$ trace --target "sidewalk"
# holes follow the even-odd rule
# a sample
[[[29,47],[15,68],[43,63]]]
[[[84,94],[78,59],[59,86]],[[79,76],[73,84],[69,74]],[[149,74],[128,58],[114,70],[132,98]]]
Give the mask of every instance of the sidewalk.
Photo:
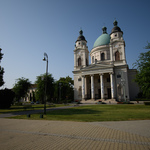
[[[81,122],[59,121],[52,121],[36,120],[32,120],[12,119],[0,118],[0,149],[7,150],[66,150],[150,150],[150,130],[149,126],[150,124],[150,120],[137,121],[133,121],[99,122]]]
[[[14,116],[23,115],[32,114],[41,113],[41,114],[45,111],[42,109],[38,110],[33,110],[21,111],[17,112],[7,113],[0,114],[0,118],[13,117]],[[46,111],[49,111],[61,109],[65,109],[75,107],[73,105],[71,106],[65,106],[61,107],[47,108]]]

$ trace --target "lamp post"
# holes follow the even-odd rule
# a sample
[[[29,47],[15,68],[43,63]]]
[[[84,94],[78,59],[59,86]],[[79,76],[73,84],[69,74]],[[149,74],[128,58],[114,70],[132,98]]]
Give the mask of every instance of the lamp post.
[[[46,114],[46,105],[47,95],[47,91],[46,93],[47,89],[47,82],[48,68],[48,56],[45,52],[44,55],[44,59],[42,60],[47,62],[46,65],[46,73],[45,86],[45,92],[44,105],[44,114]]]
[[[60,81],[59,83],[59,104],[61,101],[61,87],[62,83]]]

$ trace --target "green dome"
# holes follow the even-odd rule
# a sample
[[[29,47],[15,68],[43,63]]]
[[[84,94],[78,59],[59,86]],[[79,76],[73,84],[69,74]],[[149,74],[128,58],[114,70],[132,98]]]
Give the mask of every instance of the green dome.
[[[110,42],[110,35],[106,33],[108,32],[106,32],[107,28],[105,27],[101,28],[103,29],[103,34],[97,38],[97,39],[94,44],[93,48],[104,45],[108,45]]]

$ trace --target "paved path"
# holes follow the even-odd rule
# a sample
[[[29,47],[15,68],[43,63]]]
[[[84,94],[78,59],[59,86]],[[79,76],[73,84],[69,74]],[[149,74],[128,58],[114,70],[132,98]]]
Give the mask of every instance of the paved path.
[[[81,122],[59,121],[32,120],[12,119],[0,118],[0,149],[5,150],[150,150],[150,120],[136,121],[127,121],[105,122]]]
[[[39,113],[43,114],[44,110],[42,109],[38,110],[30,110],[17,112],[7,113],[0,114],[0,118],[3,118],[16,116],[21,115],[34,114]],[[61,109],[65,109],[74,107],[74,105],[69,106],[58,107],[54,108],[56,107],[52,108],[47,108],[46,111],[56,110]]]

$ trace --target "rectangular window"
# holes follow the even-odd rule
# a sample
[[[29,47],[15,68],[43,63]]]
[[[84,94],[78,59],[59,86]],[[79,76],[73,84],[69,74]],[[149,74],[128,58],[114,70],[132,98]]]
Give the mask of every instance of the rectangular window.
[[[110,78],[107,78],[107,82],[110,82]]]
[[[117,78],[121,78],[121,75],[119,74],[118,73]]]
[[[81,81],[81,78],[78,78],[78,81]]]
[[[94,63],[94,56],[92,56],[92,63]]]

